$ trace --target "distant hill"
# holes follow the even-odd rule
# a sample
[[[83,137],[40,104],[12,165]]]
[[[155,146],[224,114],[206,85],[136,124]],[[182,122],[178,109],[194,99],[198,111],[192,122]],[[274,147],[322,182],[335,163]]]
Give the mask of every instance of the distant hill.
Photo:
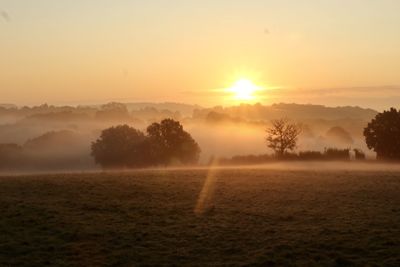
[[[338,119],[358,119],[369,120],[373,118],[378,112],[372,109],[367,109],[356,106],[349,106],[327,107],[322,105],[302,104],[287,104],[282,103],[271,105],[271,109],[276,110],[279,114],[279,111],[286,113],[288,117],[298,118],[315,119],[329,119],[333,120]]]
[[[285,117],[296,120],[355,120],[368,121],[372,119],[378,112],[372,109],[364,108],[355,106],[329,107],[321,105],[305,104],[293,104],[281,103],[269,105],[255,104],[244,104],[226,107],[218,106],[211,108],[204,108],[198,105],[168,102],[162,103],[140,102],[136,103],[120,103],[126,106],[129,112],[139,112],[147,111],[174,113],[179,113],[181,116],[196,119],[206,119],[211,117],[211,119],[239,121],[268,121],[272,119]],[[16,110],[21,115],[44,114],[54,112],[60,112],[64,111],[84,113],[92,113],[102,108],[101,105],[86,107],[81,106],[77,107],[40,105],[42,106],[26,107]],[[8,109],[17,109],[18,107],[12,104],[0,104],[0,107]],[[10,111],[6,114],[10,115]]]
[[[242,104],[238,106],[226,107],[217,107],[206,109],[196,110],[193,118],[206,118],[211,112],[229,116],[235,120],[262,121],[285,117],[296,120],[314,120],[318,119],[329,120],[351,119],[367,121],[371,120],[377,113],[375,110],[358,107],[344,106],[346,107],[328,107],[320,105],[302,104],[290,104],[281,103],[277,104],[267,105],[256,104],[252,105],[248,104]]]

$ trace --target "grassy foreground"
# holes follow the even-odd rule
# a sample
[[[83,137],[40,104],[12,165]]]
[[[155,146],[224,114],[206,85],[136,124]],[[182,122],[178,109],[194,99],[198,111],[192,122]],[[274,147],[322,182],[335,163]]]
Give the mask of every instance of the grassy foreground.
[[[295,171],[232,169],[209,172],[205,170],[142,171],[128,173],[48,175],[9,177],[0,177],[0,266],[168,266],[172,265],[195,266],[292,266],[400,266],[400,172],[322,171]]]

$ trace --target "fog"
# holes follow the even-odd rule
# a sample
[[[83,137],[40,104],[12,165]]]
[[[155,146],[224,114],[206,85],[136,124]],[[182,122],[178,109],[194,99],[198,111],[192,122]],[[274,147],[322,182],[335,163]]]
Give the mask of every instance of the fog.
[[[266,135],[265,130],[269,124],[261,125],[256,125],[225,123],[211,125],[203,123],[187,124],[186,128],[198,142],[202,150],[201,161],[205,163],[212,157],[231,157],[237,155],[243,155],[273,153],[267,146],[265,139]],[[318,124],[315,128],[319,130],[313,130],[312,134],[308,131],[301,134],[298,142],[297,151],[305,151],[310,150],[323,152],[325,148],[332,148],[349,149],[357,148],[362,150],[367,154],[367,158],[371,159],[375,157],[375,153],[368,149],[363,138],[360,133],[352,135],[352,142],[348,142],[333,137],[326,134],[329,130],[331,126],[322,127]],[[308,129],[313,128],[314,125],[307,125]]]
[[[212,171],[213,175],[218,174],[218,171],[229,170],[260,170],[283,171],[291,171],[328,172],[342,171],[343,172],[349,171],[366,172],[400,172],[400,165],[386,162],[373,162],[369,161],[361,162],[350,161],[346,162],[338,161],[332,161],[328,162],[324,161],[295,161],[293,162],[273,162],[264,164],[250,165],[239,165],[229,166],[216,164],[204,166],[191,166],[183,167],[185,166],[171,167],[157,167],[145,169],[131,170],[122,169],[109,171],[114,173],[135,172],[158,171],[162,172],[175,171]]]
[[[199,145],[202,151],[200,158],[200,165],[207,165],[212,158],[227,158],[239,155],[256,155],[273,153],[267,146],[265,140],[265,130],[268,126],[270,119],[281,117],[296,114],[294,122],[302,124],[303,130],[298,142],[297,151],[313,150],[322,152],[326,148],[352,149],[357,148],[363,150],[371,160],[376,156],[366,146],[362,134],[367,118],[372,116],[371,110],[366,110],[365,114],[358,108],[354,111],[345,112],[345,118],[334,116],[329,119],[319,118],[305,106],[306,113],[301,116],[301,107],[296,105],[296,112],[289,112],[292,106],[283,106],[289,110],[286,114],[281,106],[272,113],[271,108],[258,105],[241,106],[237,109],[225,109],[218,107],[214,109],[202,109],[196,106],[168,104],[164,105],[172,110],[157,109],[160,105],[155,105],[147,107],[142,103],[138,106],[131,104],[128,109],[126,105],[114,103],[101,106],[85,107],[57,107],[45,105],[39,107],[7,108],[0,108],[0,144],[7,145],[0,150],[0,158],[5,165],[8,159],[12,163],[8,169],[0,165],[3,170],[26,171],[81,171],[99,170],[90,154],[91,143],[96,140],[105,128],[122,124],[127,124],[144,132],[148,125],[166,118],[171,118],[181,121],[185,130],[189,132]],[[290,163],[290,166],[313,166],[308,163]],[[268,167],[281,165],[272,162]],[[321,105],[312,108],[325,109]],[[326,167],[335,165],[328,163]],[[16,145],[10,148],[9,144]]]

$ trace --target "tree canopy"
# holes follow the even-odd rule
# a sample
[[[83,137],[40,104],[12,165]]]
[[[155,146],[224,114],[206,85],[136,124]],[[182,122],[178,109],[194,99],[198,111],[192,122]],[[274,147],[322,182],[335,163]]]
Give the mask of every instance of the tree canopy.
[[[172,161],[177,161],[183,164],[192,164],[197,162],[201,151],[198,145],[188,132],[184,131],[182,125],[177,121],[170,119],[165,119],[158,123],[152,123],[147,129],[148,136],[150,141],[151,148],[151,153],[159,164],[168,164]]]
[[[390,110],[379,113],[376,116],[367,126],[364,130],[364,134],[368,148],[374,150],[377,154],[377,159],[396,160],[400,160],[400,109],[398,112],[395,108],[391,108]]]
[[[143,159],[141,156],[144,149],[143,144],[145,140],[145,135],[140,131],[126,125],[121,125],[119,126],[113,127],[103,130],[99,139],[92,143],[92,155],[94,158],[96,163],[101,165],[102,167],[107,168],[134,167],[144,165]]]
[[[154,123],[147,127],[146,134],[127,125],[122,125],[105,129],[102,133],[99,139],[92,143],[92,155],[95,159],[96,163],[101,165],[104,168],[129,168],[144,167],[162,165],[164,166],[172,163],[189,164],[197,163],[200,152],[200,148],[191,135],[184,130],[182,125],[177,121],[170,119],[165,119],[159,123]]]

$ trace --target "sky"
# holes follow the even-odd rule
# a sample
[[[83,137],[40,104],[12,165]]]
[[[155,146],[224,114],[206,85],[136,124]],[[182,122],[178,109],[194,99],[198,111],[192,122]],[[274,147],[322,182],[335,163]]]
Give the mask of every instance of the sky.
[[[268,104],[276,102],[289,102],[322,104],[330,106],[355,105],[374,108],[379,110],[400,104],[400,1],[396,0],[241,0],[145,0],[67,0],[0,0],[0,102],[24,105],[33,105],[42,103],[63,104],[87,104],[113,101],[128,102],[144,101],[157,102],[183,102],[208,106],[237,104],[226,89],[240,79],[246,78],[263,88],[252,101]]]

